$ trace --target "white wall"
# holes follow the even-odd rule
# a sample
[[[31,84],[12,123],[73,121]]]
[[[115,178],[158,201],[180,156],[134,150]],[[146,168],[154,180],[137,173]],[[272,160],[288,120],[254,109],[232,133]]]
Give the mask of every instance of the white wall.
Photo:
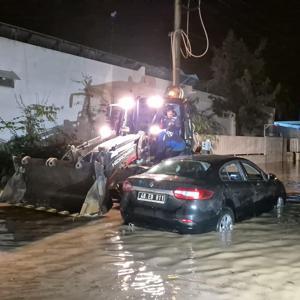
[[[87,120],[79,114],[83,110],[83,106],[87,99],[85,95],[74,96],[73,106],[69,105],[70,96],[75,93],[82,92],[84,87],[79,81],[83,80],[83,75],[91,76],[92,80],[90,91],[94,94],[89,98],[92,115],[97,115],[102,99],[114,102],[122,95],[132,94],[132,96],[146,96],[153,93],[163,95],[170,82],[162,79],[146,76],[144,66],[136,71],[81,57],[0,37],[0,70],[13,71],[21,80],[15,80],[15,88],[0,86],[0,117],[7,121],[21,114],[15,98],[21,96],[25,104],[33,104],[47,100],[47,105],[54,105],[62,108],[58,114],[58,125],[63,125],[65,120],[71,121],[70,126],[77,126],[81,121],[81,139],[85,139],[84,130],[88,135],[86,124]],[[195,95],[200,98],[199,110],[210,110],[212,103],[207,93],[193,90],[190,86],[186,86],[186,95]],[[225,129],[223,134],[235,134],[234,118],[220,118],[214,117]],[[0,131],[0,139],[9,140],[11,133]],[[97,119],[93,125],[94,129],[98,126]]]
[[[156,78],[150,78],[150,80],[145,80],[145,69],[143,68],[137,71],[132,70],[64,53],[20,42],[0,37],[0,70],[13,71],[19,76],[21,80],[15,80],[15,88],[4,87],[0,86],[0,115],[4,120],[9,120],[18,115],[19,113],[15,98],[21,95],[26,104],[34,103],[48,99],[48,104],[53,104],[59,107],[63,107],[58,116],[58,123],[62,124],[65,119],[75,121],[80,110],[80,106],[69,107],[69,98],[71,94],[81,91],[83,86],[76,81],[82,80],[82,74],[88,75],[93,78],[92,85],[99,85],[116,81],[127,82],[132,79],[134,83],[143,83],[149,81],[150,88],[158,93],[163,94],[169,83],[168,81]],[[7,140],[10,136],[8,132],[0,132],[0,137]],[[131,83],[128,87],[130,90]]]
[[[220,132],[218,132],[218,134],[229,135],[236,135],[236,130],[235,117],[234,113],[230,112],[226,112],[226,116],[224,113],[224,117],[219,117],[215,114],[214,113],[212,109],[212,103],[213,103],[209,96],[212,94],[210,94],[202,91],[194,90],[190,88],[186,89],[186,94],[188,94],[191,99],[199,99],[198,103],[197,104],[197,108],[201,111],[205,111],[208,116],[212,115],[212,120],[213,120],[220,124]]]

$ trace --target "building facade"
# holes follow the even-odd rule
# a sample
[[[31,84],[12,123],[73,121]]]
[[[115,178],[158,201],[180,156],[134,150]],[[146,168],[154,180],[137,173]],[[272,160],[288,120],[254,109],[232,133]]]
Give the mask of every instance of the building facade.
[[[78,142],[94,137],[97,133],[97,129],[105,117],[105,106],[110,103],[114,103],[122,96],[147,96],[155,94],[163,95],[166,89],[170,84],[170,71],[164,68],[152,66],[83,46],[9,25],[0,23],[0,102],[1,108],[0,117],[6,121],[11,120],[20,114],[20,101],[26,105],[35,103],[53,105],[59,109],[57,117],[57,124],[67,132],[77,135]],[[187,93],[195,93],[192,87],[198,80],[197,76],[182,74],[181,81]],[[232,128],[232,120],[224,118],[223,122],[226,129],[226,134],[233,134]],[[210,106],[206,93],[195,91],[204,99],[202,106]],[[8,140],[11,136],[10,131],[0,131],[0,139]]]

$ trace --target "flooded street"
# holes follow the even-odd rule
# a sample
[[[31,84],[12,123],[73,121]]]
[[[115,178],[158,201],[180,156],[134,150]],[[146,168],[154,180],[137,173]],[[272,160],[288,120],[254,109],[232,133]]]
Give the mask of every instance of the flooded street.
[[[105,217],[88,221],[69,218],[16,207],[0,206],[0,299],[173,299],[265,299],[299,299],[300,291],[300,203],[290,203],[282,210],[276,210],[258,217],[236,224],[233,232],[225,235],[214,232],[200,235],[181,235],[174,233],[123,226],[118,209],[114,209]],[[273,165],[261,166],[269,172],[273,172],[284,182],[289,193],[300,193],[300,165]]]

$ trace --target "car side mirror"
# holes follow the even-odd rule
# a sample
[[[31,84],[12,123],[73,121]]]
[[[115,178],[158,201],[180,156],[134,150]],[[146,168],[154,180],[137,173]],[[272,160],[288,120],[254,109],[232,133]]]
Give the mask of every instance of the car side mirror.
[[[268,180],[275,180],[276,179],[276,175],[272,173],[269,173],[268,176]]]

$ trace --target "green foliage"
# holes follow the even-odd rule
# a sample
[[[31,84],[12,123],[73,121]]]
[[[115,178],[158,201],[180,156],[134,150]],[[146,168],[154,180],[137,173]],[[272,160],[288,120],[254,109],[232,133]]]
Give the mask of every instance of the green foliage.
[[[194,133],[195,132],[202,135],[205,134],[215,134],[219,132],[221,128],[220,129],[220,124],[216,122],[213,118],[214,113],[209,113],[206,111],[200,111],[198,108],[198,104],[200,100],[199,98],[189,98],[188,101],[189,101],[190,111],[192,121],[194,129]]]
[[[282,86],[279,93],[277,95],[275,100],[276,112],[276,116],[277,120],[286,120],[286,116],[289,116],[295,119],[299,118],[298,117],[298,111],[295,107],[295,102],[293,98],[291,96],[289,90],[286,86]]]
[[[0,130],[9,130],[15,138],[22,137],[25,144],[33,144],[38,141],[39,142],[42,135],[45,134],[46,130],[45,126],[46,122],[53,123],[55,122],[59,108],[52,105],[46,105],[46,103],[25,105],[23,101],[21,96],[16,100],[22,115],[16,117],[9,121],[6,121],[0,118]]]
[[[215,49],[211,67],[213,74],[213,78],[208,84],[208,91],[220,96],[211,95],[210,97],[213,101],[213,111],[221,117],[224,111],[230,111],[235,113],[236,117],[236,129],[238,135],[249,134],[256,134],[263,131],[263,126],[267,121],[270,115],[268,111],[270,106],[274,106],[274,101],[280,89],[280,84],[274,89],[270,80],[265,73],[265,63],[262,57],[262,52],[265,47],[265,43],[263,40],[253,54],[245,44],[242,39],[237,39],[232,31],[230,31],[223,43],[221,48]]]
[[[62,155],[65,149],[65,144],[61,143],[62,144],[49,143],[49,139],[46,139],[47,132],[46,125],[50,125],[51,123],[55,123],[59,109],[53,105],[48,105],[44,103],[25,105],[21,96],[17,102],[17,103],[21,112],[20,116],[18,116],[9,121],[5,121],[0,116],[0,131],[9,130],[12,135],[11,140],[4,145],[1,146],[0,151],[0,177],[7,174],[11,174],[13,170],[13,165],[11,159],[12,155],[19,156],[29,155],[34,157],[45,158],[50,156],[54,156],[58,157]]]
[[[196,132],[199,134],[215,134],[218,132],[220,125],[211,118],[211,117],[207,115],[206,116],[204,112],[199,112],[198,115],[196,115],[192,116],[192,120],[194,127],[194,132]]]

